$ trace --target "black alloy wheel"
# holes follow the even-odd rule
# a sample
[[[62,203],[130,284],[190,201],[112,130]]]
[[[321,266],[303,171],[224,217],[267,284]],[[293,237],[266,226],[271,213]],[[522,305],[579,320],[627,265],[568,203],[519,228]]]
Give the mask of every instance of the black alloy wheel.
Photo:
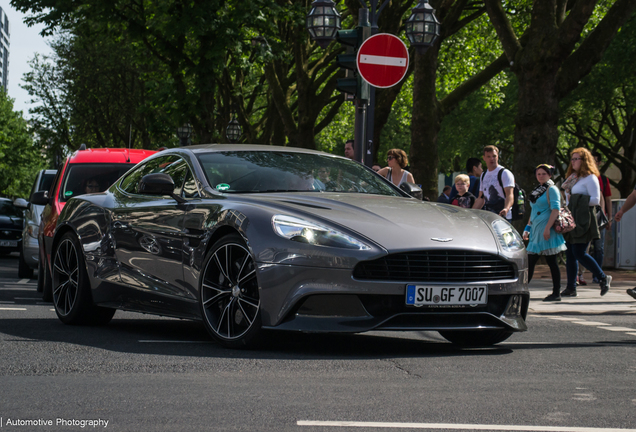
[[[225,346],[235,348],[252,346],[258,342],[257,336],[261,334],[260,300],[255,263],[241,236],[237,234],[232,234],[221,239],[214,244],[206,257],[200,285],[200,302],[203,319],[207,330],[214,339]]]
[[[63,323],[72,325],[81,324],[97,325],[109,323],[115,313],[114,309],[99,307],[93,304],[83,256],[78,241],[72,233],[67,233],[62,237],[53,254],[53,268],[51,277],[52,283],[52,293],[55,310],[58,317]]]

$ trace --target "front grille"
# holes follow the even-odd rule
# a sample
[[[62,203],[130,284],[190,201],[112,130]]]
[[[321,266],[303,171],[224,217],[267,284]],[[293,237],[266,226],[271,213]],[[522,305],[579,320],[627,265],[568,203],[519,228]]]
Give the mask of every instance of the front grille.
[[[4,230],[0,229],[0,240],[18,240],[23,237],[22,236],[22,231],[20,230]]]
[[[513,264],[496,255],[469,251],[441,250],[433,250],[429,251],[418,251],[392,254],[373,261],[366,261],[358,263],[354,269],[353,274],[354,278],[360,280],[373,280],[411,282],[471,282],[494,281],[515,278],[515,268]]]

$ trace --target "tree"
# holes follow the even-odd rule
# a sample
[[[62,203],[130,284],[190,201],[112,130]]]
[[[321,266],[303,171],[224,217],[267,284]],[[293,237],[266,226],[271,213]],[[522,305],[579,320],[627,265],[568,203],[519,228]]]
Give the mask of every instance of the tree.
[[[28,197],[35,173],[42,167],[42,159],[33,144],[26,120],[22,117],[22,113],[13,111],[13,100],[8,97],[4,89],[0,89],[0,170],[3,174],[0,178],[0,195],[11,197]]]
[[[610,163],[616,165],[621,172],[621,180],[612,182],[619,190],[623,198],[629,195],[636,184],[636,69],[633,64],[633,60],[636,56],[636,12],[619,32],[606,51],[602,59],[590,74],[583,79],[577,90],[562,101],[561,108],[563,114],[560,124],[563,131],[570,134],[578,145],[584,145],[603,154],[609,163],[602,166],[602,171],[606,169]]]
[[[535,1],[524,10],[513,9],[519,4],[505,3],[507,10],[501,0],[485,0],[488,13],[503,48],[511,70],[517,77],[519,88],[518,110],[515,122],[514,150],[514,170],[518,183],[527,188],[534,182],[533,169],[539,163],[555,163],[558,140],[559,102],[578,86],[579,81],[587,75],[598,61],[618,31],[636,9],[636,2],[632,0],[614,0],[605,14],[597,4],[599,0],[549,0]],[[515,28],[515,23],[508,15],[526,15],[528,23]]]
[[[424,194],[432,200],[437,197],[439,155],[438,150],[438,137],[442,121],[460,102],[487,83],[507,67],[506,59],[494,49],[486,36],[488,31],[479,20],[485,13],[485,8],[482,2],[470,2],[466,0],[430,1],[442,26],[441,35],[434,44],[424,53],[416,53],[414,63],[413,106],[411,124],[411,146],[410,150],[411,170],[416,180],[421,183]],[[472,65],[452,79],[448,85],[438,88],[438,70],[440,66],[440,58],[444,58],[444,53],[456,51],[458,47],[452,45],[459,37],[481,39],[484,44],[475,44],[458,56],[445,59],[458,65]],[[450,73],[445,76],[450,79]]]

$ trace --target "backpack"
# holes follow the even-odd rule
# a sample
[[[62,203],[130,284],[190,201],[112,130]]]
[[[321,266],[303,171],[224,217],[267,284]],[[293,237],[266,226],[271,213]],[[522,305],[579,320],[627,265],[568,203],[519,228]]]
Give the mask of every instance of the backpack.
[[[512,216],[512,220],[518,220],[523,219],[525,212],[525,192],[515,181],[513,192],[513,204],[511,210]],[[502,179],[503,173],[506,169],[502,167],[498,174],[498,181],[502,189],[505,190]],[[486,172],[483,172],[480,179],[482,183]]]

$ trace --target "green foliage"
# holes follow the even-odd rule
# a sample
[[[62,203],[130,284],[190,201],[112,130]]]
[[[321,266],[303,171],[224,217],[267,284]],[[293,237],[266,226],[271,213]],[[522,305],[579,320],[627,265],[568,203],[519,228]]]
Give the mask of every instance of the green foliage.
[[[2,175],[0,179],[0,196],[27,198],[36,172],[42,168],[42,159],[37,148],[33,144],[26,120],[22,117],[22,113],[13,111],[13,100],[8,97],[4,90],[0,88],[0,171]]]

